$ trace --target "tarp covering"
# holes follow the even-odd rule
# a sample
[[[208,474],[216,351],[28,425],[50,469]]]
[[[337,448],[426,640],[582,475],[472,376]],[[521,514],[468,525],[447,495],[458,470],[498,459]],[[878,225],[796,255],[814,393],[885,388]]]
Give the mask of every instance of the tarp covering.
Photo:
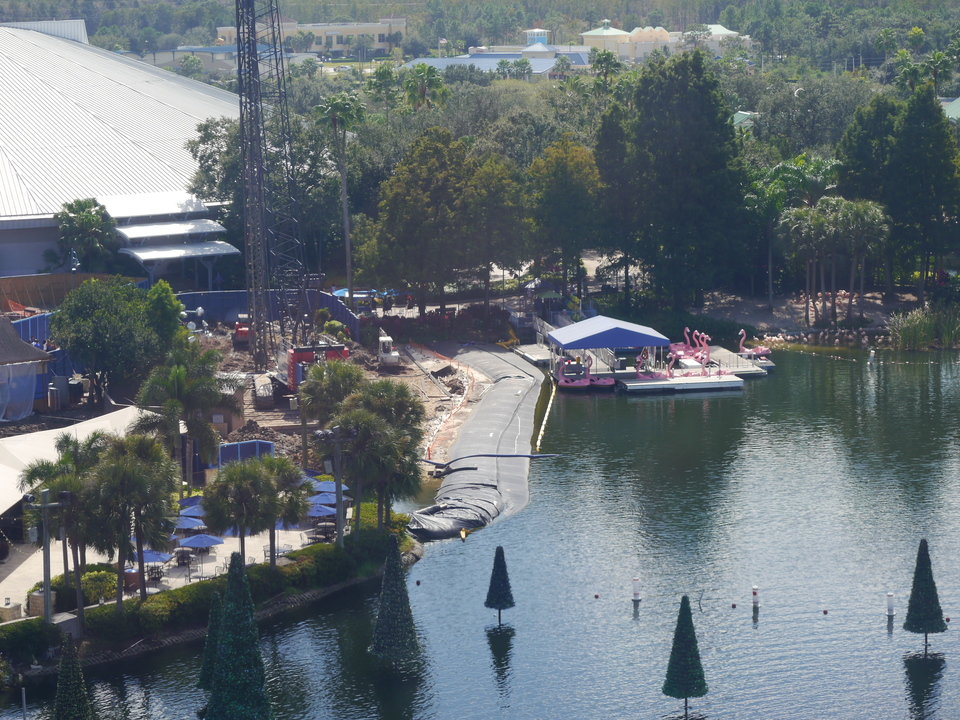
[[[554,330],[548,334],[548,338],[555,344],[564,349],[615,348],[665,346],[671,344],[667,337],[648,327],[599,315],[598,316]]]
[[[478,454],[530,454],[533,440],[535,408],[545,376],[514,354],[496,346],[475,345],[461,347],[442,345],[440,351],[482,372],[494,382],[465,421],[449,453],[451,468],[456,471],[446,476],[436,496],[435,505],[413,513],[407,528],[420,539],[438,539],[454,537],[463,529],[474,529],[488,524],[502,514],[509,515],[522,509],[529,501],[528,474],[530,460],[526,458],[465,457]]]
[[[22,420],[32,414],[36,384],[36,376],[40,370],[40,362],[25,362],[12,364],[0,365],[0,421],[6,422]]]

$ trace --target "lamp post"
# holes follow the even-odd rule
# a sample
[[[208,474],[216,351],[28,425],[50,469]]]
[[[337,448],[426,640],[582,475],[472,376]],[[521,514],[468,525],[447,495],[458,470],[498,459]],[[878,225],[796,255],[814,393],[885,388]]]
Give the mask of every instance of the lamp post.
[[[477,466],[468,466],[452,468],[452,464],[461,460],[483,457],[488,458],[525,458],[533,460],[548,458],[559,457],[559,454],[517,454],[483,453],[481,454],[473,454],[452,459],[446,462],[440,462],[422,458],[421,461],[429,464],[435,466],[435,470],[428,472],[432,477],[441,478],[456,472],[468,470],[477,470]]]
[[[339,548],[344,548],[344,533],[345,515],[343,503],[342,468],[342,454],[341,447],[343,443],[355,438],[357,434],[356,429],[335,427],[328,430],[319,430],[315,432],[315,437],[321,442],[333,444],[334,453],[334,474],[336,489],[336,541]],[[360,498],[356,497],[355,513],[359,512]]]
[[[66,491],[61,491],[58,496],[60,502],[49,502],[49,489],[41,489],[40,504],[35,504],[36,496],[28,494],[23,496],[25,503],[24,507],[31,509],[40,509],[42,513],[43,535],[43,581],[44,603],[44,621],[49,624],[52,618],[51,595],[51,572],[49,520],[49,510],[59,508],[69,504],[73,499],[73,493]]]
[[[75,250],[76,249],[71,249],[70,253],[71,271],[71,292],[75,287],[75,277],[76,273],[80,266],[80,262]]]
[[[205,311],[200,305],[194,310],[182,310],[180,313],[180,318],[185,321],[189,315],[195,315],[198,320],[205,326],[206,324],[202,319]],[[192,341],[194,336],[193,333],[201,333],[202,329],[197,331],[197,325],[193,321],[187,322],[187,328],[191,333],[190,340]]]

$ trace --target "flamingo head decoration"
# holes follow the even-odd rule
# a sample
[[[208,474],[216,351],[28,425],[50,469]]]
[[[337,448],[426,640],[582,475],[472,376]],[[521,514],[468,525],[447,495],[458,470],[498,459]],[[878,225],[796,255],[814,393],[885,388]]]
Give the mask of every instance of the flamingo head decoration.
[[[741,353],[747,352],[744,346],[745,336],[746,338],[746,333],[745,329],[741,329],[738,334],[740,338],[739,351]]]

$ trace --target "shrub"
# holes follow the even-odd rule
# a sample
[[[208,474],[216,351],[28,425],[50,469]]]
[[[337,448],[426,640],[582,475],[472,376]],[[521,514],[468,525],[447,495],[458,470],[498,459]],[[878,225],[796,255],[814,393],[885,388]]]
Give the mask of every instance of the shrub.
[[[110,597],[115,594],[117,575],[115,568],[106,562],[88,565],[88,571],[81,577],[81,586],[84,592],[85,605],[97,602],[100,597]],[[51,588],[56,594],[54,605],[54,612],[66,612],[76,609],[76,592],[73,583],[73,573],[70,577],[71,584],[68,589],[63,574],[51,577]],[[96,587],[88,587],[87,579],[91,575],[95,576]],[[41,589],[42,583],[38,582],[28,591],[28,595]],[[104,587],[106,592],[101,592]]]
[[[43,618],[34,618],[6,624],[0,627],[0,654],[14,666],[31,664],[36,658],[44,658],[50,648],[59,646],[61,639],[61,633],[58,627],[44,623]]]
[[[95,569],[84,574],[81,578],[81,586],[86,604],[92,604],[98,602],[101,597],[106,599],[115,593],[117,582],[117,571],[107,564],[106,569]]]
[[[123,602],[121,616],[116,616],[116,606],[113,602],[88,610],[85,614],[85,619],[87,630],[92,636],[109,641],[122,641],[129,640],[139,637],[141,633],[139,618],[140,599],[131,599]]]

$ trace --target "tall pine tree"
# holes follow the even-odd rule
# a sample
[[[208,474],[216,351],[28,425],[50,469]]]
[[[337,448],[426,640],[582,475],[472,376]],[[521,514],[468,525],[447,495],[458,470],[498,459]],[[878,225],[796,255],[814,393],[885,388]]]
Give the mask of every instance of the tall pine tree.
[[[257,628],[253,615],[253,605],[242,559],[239,553],[232,553],[220,623],[215,675],[210,700],[204,712],[204,720],[272,720],[273,716],[265,688],[265,674]]]
[[[409,661],[418,657],[421,650],[414,623],[396,536],[390,535],[378,611],[371,650],[373,654],[389,662],[395,663]]]
[[[219,633],[222,611],[222,603],[220,594],[215,592],[212,596],[208,622],[208,627],[205,642],[201,668],[197,683],[197,687],[212,691],[215,674]]]
[[[943,615],[934,578],[926,539],[921,539],[917,556],[911,593],[909,600],[907,613],[903,628],[911,633],[924,633],[924,653],[926,656],[928,633],[944,633],[947,628]]]
[[[503,547],[499,545],[496,549],[494,562],[487,596],[485,602],[485,607],[498,610],[498,626],[501,622],[501,610],[511,608],[515,605],[510,585]]]
[[[95,716],[88,697],[85,680],[72,637],[68,634],[64,639],[61,653],[53,720],[93,720]]]
[[[689,597],[685,594],[682,598],[665,681],[661,690],[666,696],[684,699],[685,718],[688,712],[688,698],[693,697],[703,697],[708,691],[701,662],[696,635],[693,623]]]

